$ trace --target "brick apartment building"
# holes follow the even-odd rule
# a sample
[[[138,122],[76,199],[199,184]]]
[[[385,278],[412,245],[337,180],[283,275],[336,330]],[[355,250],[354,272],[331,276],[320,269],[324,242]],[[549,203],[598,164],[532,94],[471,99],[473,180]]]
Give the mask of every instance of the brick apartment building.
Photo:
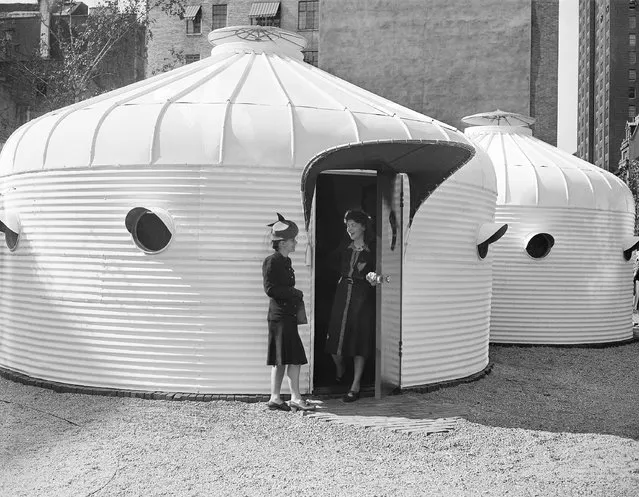
[[[367,0],[333,0],[262,2],[243,0],[188,0],[184,18],[172,17],[158,11],[154,13],[153,36],[148,45],[147,76],[157,72],[172,59],[171,52],[181,54],[183,61],[189,62],[209,56],[211,48],[207,40],[208,32],[218,27],[255,24],[274,25],[303,35],[307,40],[306,61],[351,82],[415,110],[460,127],[460,118],[465,115],[499,108],[536,117],[535,136],[556,145],[557,122],[558,0],[428,0],[375,1]]]
[[[615,171],[620,164],[622,143],[626,133],[626,122],[636,117],[639,86],[637,80],[637,6],[635,0],[579,0],[579,39],[577,156],[608,170]]]

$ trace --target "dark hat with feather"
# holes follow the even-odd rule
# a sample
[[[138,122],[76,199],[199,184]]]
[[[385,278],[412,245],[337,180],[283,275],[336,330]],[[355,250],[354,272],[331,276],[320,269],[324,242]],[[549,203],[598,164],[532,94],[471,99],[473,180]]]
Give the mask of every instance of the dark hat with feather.
[[[267,226],[271,227],[271,236],[273,241],[285,240],[295,238],[299,231],[298,226],[293,221],[287,220],[279,213],[277,212],[278,220],[272,223],[267,225]]]

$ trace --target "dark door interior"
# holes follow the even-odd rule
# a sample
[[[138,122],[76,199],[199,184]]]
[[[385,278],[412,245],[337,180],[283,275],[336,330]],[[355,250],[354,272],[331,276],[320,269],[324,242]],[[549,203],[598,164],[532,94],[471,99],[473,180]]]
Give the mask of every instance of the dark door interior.
[[[315,227],[316,225],[314,327],[315,331],[313,381],[315,394],[344,392],[352,378],[352,360],[345,360],[347,384],[341,386],[335,385],[335,368],[331,356],[324,351],[328,326],[339,273],[330,262],[330,254],[349,241],[343,221],[344,213],[349,209],[362,209],[372,217],[374,227],[377,207],[377,179],[375,174],[368,175],[358,174],[332,174],[322,173],[318,178],[316,188],[316,210]],[[375,371],[374,356],[367,361],[362,383],[362,391],[373,390],[375,382]]]

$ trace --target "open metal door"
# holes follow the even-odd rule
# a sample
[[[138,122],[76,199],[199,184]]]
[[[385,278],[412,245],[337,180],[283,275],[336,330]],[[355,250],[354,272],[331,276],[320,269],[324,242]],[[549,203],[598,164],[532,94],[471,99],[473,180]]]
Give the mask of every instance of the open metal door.
[[[377,260],[376,271],[379,276],[376,294],[376,371],[375,392],[378,399],[400,387],[401,363],[401,319],[403,236],[403,182],[400,174],[389,172],[379,172],[378,176],[377,199],[378,210],[377,217]]]

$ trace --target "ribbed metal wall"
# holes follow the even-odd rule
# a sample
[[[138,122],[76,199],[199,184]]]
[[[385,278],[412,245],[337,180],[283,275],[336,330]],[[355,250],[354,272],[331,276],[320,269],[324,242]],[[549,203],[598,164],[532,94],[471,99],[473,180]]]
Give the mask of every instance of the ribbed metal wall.
[[[532,131],[524,126],[470,126],[464,132],[488,153],[494,165],[498,188],[496,220],[509,224],[509,231],[495,247],[494,293],[492,304],[491,341],[505,343],[550,344],[579,344],[621,341],[632,337],[632,263],[624,260],[623,253],[633,235],[635,206],[631,192],[621,179],[609,172],[575,157],[532,136]],[[535,260],[524,251],[528,238],[538,233],[548,233],[554,237],[555,243],[547,257]]]
[[[150,168],[117,168],[46,171],[4,177],[2,191],[3,208],[19,211],[24,228],[19,248],[11,254],[6,247],[0,249],[0,365],[28,375],[71,384],[132,389],[221,393],[267,393],[270,370],[265,364],[267,336],[266,314],[268,299],[262,289],[261,262],[271,252],[266,227],[277,211],[301,224],[303,218],[299,193],[299,171],[292,168],[279,169],[228,167],[156,167]],[[135,246],[123,223],[128,210],[136,206],[163,207],[175,218],[176,234],[168,249],[158,255],[145,255]],[[310,267],[304,265],[306,241],[302,232],[296,254],[292,255],[298,286],[310,301]],[[299,327],[305,348],[310,355],[310,326]],[[302,369],[302,390],[309,391],[309,368]]]
[[[501,343],[566,344],[612,342],[632,338],[632,277],[633,263],[623,259],[623,240],[632,230],[634,222],[632,214],[597,210],[530,207],[505,205],[497,207],[496,220],[510,224],[508,232],[494,248],[494,274],[491,335],[491,341]],[[525,240],[528,235],[540,232],[550,233],[555,239],[555,244],[548,256],[542,259],[533,259],[525,252]]]
[[[487,257],[482,261],[477,254],[477,232],[481,224],[493,221],[496,196],[495,178],[489,162],[468,164],[440,186],[426,201],[419,210],[410,229],[405,257],[403,287],[403,326],[402,387],[407,387],[461,378],[481,371],[488,363],[488,351],[491,297],[493,248],[500,243],[491,244]]]

